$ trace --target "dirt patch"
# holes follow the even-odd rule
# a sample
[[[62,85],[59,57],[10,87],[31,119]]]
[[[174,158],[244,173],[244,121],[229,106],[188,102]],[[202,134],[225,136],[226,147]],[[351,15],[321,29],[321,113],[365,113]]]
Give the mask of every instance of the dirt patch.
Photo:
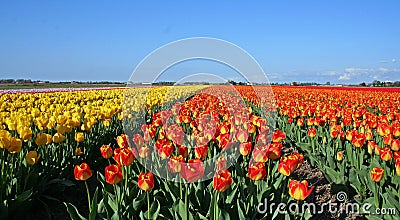
[[[304,161],[301,167],[293,173],[293,179],[302,180],[307,180],[309,184],[315,187],[314,190],[308,198],[306,198],[306,202],[315,204],[317,212],[321,211],[321,208],[324,203],[336,203],[337,212],[333,213],[329,211],[329,206],[325,205],[324,210],[320,213],[313,215],[312,219],[320,220],[331,219],[344,219],[349,220],[362,219],[366,219],[365,216],[356,213],[354,214],[347,214],[345,208],[346,204],[341,203],[337,200],[336,195],[331,189],[332,185],[326,180],[321,170],[316,167],[312,168],[308,161]],[[349,202],[354,202],[354,198],[349,198]]]

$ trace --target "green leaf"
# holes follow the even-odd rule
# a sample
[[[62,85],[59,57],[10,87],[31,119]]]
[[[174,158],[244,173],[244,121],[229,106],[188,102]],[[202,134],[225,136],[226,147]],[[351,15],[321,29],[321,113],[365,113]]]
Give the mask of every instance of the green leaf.
[[[226,198],[226,202],[227,204],[231,204],[236,195],[238,188],[239,187],[235,187],[235,190],[234,188]]]
[[[238,211],[239,219],[246,219],[246,218],[243,211],[242,210],[242,209],[240,205],[239,200],[237,200],[237,207]]]
[[[187,214],[185,204],[181,201],[183,200],[178,200],[173,204],[172,208],[174,211],[178,213],[182,220],[183,219],[187,219]]]
[[[96,188],[93,199],[92,198],[91,204],[89,218],[89,220],[95,220],[98,208],[98,188]]]
[[[85,218],[81,215],[80,215],[78,210],[77,209],[74,205],[70,203],[66,203],[64,202],[65,205],[70,216],[72,220],[86,220],[86,218]]]
[[[160,205],[158,201],[159,200],[155,200],[152,204],[150,208],[150,210],[147,210],[144,214],[144,215],[147,219],[148,213],[149,212],[150,212],[150,219],[157,219],[158,215],[160,211]]]
[[[139,210],[140,208],[143,204],[146,197],[146,195],[147,194],[143,193],[141,194],[133,200],[133,207],[135,210]]]

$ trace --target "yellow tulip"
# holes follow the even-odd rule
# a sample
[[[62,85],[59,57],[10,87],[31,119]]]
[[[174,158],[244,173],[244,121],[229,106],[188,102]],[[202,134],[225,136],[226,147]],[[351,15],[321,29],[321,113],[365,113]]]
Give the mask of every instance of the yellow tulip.
[[[11,142],[11,136],[9,132],[5,130],[0,130],[0,148],[8,148],[10,146]]]
[[[47,135],[45,134],[39,133],[36,135],[35,142],[37,146],[40,146],[45,145],[47,142]]]
[[[11,139],[11,143],[8,149],[7,150],[11,153],[13,154],[18,153],[21,151],[22,145],[22,141],[20,139],[12,137]]]
[[[36,164],[39,160],[41,155],[39,154],[35,151],[31,151],[29,152],[28,152],[25,158],[27,163],[30,165],[32,165]]]
[[[84,138],[84,133],[82,132],[79,132],[75,133],[75,141],[78,142],[83,142]]]
[[[66,138],[65,136],[59,133],[56,133],[53,137],[52,139],[54,143],[58,143],[63,142]]]

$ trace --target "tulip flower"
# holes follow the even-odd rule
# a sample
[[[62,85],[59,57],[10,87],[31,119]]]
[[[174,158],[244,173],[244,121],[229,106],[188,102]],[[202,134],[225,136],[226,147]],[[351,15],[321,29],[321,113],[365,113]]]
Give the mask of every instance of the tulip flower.
[[[338,152],[337,153],[337,158],[336,156],[337,161],[342,161],[343,159],[343,153],[344,152],[340,151]]]
[[[216,191],[223,192],[229,188],[231,186],[232,182],[232,178],[231,173],[227,170],[221,170],[216,172],[213,178],[213,187]]]
[[[150,148],[146,145],[142,145],[142,146],[137,149],[139,149],[138,152],[140,158],[148,158],[146,157],[150,156]]]
[[[391,149],[387,147],[383,147],[385,148],[378,148],[379,150],[379,154],[381,159],[385,161],[388,161],[392,159],[392,154],[393,156]]]
[[[400,160],[396,160],[395,163],[396,174],[399,176],[400,176]]]
[[[304,118],[300,118],[297,120],[297,124],[300,128],[301,127],[304,125]]]
[[[139,134],[135,134],[133,137],[133,141],[136,146],[137,148],[138,146],[138,148],[143,146],[145,141],[144,142],[144,138]]]
[[[76,180],[79,180],[84,181],[88,179],[92,176],[92,170],[91,172],[89,165],[87,163],[83,163],[80,165],[76,165],[74,169],[74,176]]]
[[[363,146],[366,139],[364,134],[356,132],[354,132],[354,136],[353,136],[351,141],[354,146],[360,148]]]
[[[217,161],[216,170],[218,171],[227,169],[227,161],[225,157],[224,156],[220,156]]]
[[[186,180],[188,182],[194,182],[202,178],[204,174],[204,166],[203,162],[199,159],[190,159],[182,168],[181,166],[181,171],[180,173],[182,178]]]
[[[264,163],[260,162],[255,163],[251,161],[249,164],[248,173],[248,177],[253,180],[255,181],[260,180],[265,178],[267,174],[267,171],[265,166]]]
[[[130,146],[129,141],[129,137],[125,134],[120,134],[122,135],[118,136],[116,140],[118,145],[119,145],[120,149],[121,148],[129,147]]]
[[[108,159],[113,155],[113,151],[111,147],[109,146],[111,145],[102,145],[100,148],[100,152],[103,158]]]
[[[392,143],[391,144],[391,149],[394,151],[399,151],[400,149],[400,140],[396,139],[393,139]]]
[[[65,139],[66,141],[66,138],[63,134],[57,133],[52,137],[52,141],[55,143],[59,143],[64,141]]]
[[[145,191],[151,191],[154,187],[154,177],[152,173],[152,172],[145,173],[141,172],[138,177],[138,184],[139,188]]]
[[[272,142],[280,142],[284,139],[286,138],[286,134],[280,130],[276,130],[273,134],[272,138]]]
[[[116,148],[114,151],[114,160],[119,164],[123,165],[128,166],[132,164],[135,158],[133,153],[131,149],[129,148]]]
[[[182,146],[178,146],[178,154],[182,156],[184,158],[186,158],[188,155],[188,148],[186,146],[180,145]]]
[[[307,134],[309,137],[315,137],[317,132],[316,128],[312,127],[308,129]]]
[[[36,135],[35,142],[37,146],[40,146],[45,145],[47,142],[47,135],[45,134],[39,133]]]
[[[304,180],[300,182],[296,180],[292,180],[292,178],[289,182],[289,192],[290,196],[296,200],[303,200],[307,198],[310,195],[314,188],[314,186],[313,186],[309,189],[308,181]]]
[[[174,156],[170,157],[168,163],[167,162],[168,170],[172,173],[179,173],[181,170],[181,165],[185,163],[183,158],[182,155],[178,155],[180,156]]]
[[[165,139],[160,139],[156,141],[155,147],[160,158],[165,159],[169,158],[172,154],[174,150],[174,146],[173,146],[172,142],[168,141]]]
[[[198,146],[194,148],[195,153],[195,157],[201,159],[205,159],[207,157],[208,151],[208,145],[204,145],[202,146]]]
[[[252,148],[252,142],[244,142],[246,143],[241,143],[239,146],[239,150],[242,155],[245,156],[246,156],[251,152]]]
[[[248,138],[248,132],[244,130],[239,130],[241,131],[236,132],[236,138],[240,143],[244,143],[247,142]]]
[[[75,137],[74,135],[75,141],[79,143],[79,142],[83,142],[84,138],[84,133],[82,132],[79,132],[75,133]]]
[[[268,161],[268,157],[267,152],[268,148],[265,146],[255,146],[253,151],[252,153],[252,157],[255,162],[264,162]]]
[[[37,151],[31,151],[29,152],[28,152],[25,158],[27,163],[30,165],[34,165],[34,164],[38,163],[38,162],[40,158],[40,154],[37,153]]]
[[[79,156],[83,155],[83,153],[81,149],[82,148],[77,147],[79,148],[75,148],[74,153],[75,156]]]
[[[384,170],[378,167],[374,167],[370,172],[370,176],[373,181],[376,182],[380,182],[383,176],[384,172]]]
[[[268,146],[267,153],[267,157],[270,159],[275,160],[279,158],[280,158],[281,154],[281,149],[282,151],[283,146],[281,142],[274,142],[276,143],[272,143]]]
[[[0,148],[6,148],[6,149],[10,146],[11,142],[11,136],[9,132],[4,130],[0,130]]]
[[[105,168],[105,178],[106,182],[113,185],[119,183],[123,178],[122,169],[120,165],[119,164],[113,165],[115,164],[111,165],[110,165]]]
[[[304,158],[302,154],[296,153],[297,154],[293,154],[286,156],[285,156],[280,159],[280,163],[278,165],[278,172],[286,176],[289,176],[297,169],[302,165]]]
[[[22,143],[21,139],[16,138],[12,137],[11,139],[10,146],[6,149],[12,154],[18,153],[20,152],[22,147]]]

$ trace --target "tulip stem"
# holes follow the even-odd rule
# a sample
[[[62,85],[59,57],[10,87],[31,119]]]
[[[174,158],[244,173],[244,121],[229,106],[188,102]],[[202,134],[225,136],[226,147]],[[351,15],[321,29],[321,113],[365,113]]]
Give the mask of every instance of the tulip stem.
[[[89,188],[88,189],[87,181],[84,181],[86,189],[88,201],[89,208],[89,212],[90,214],[91,206],[91,202]]]
[[[188,215],[189,211],[188,208],[189,210],[188,203],[188,184],[185,184],[185,207],[186,211],[185,209],[186,215],[186,220],[188,219]]]
[[[150,204],[149,191],[145,192],[147,193],[147,200],[148,212],[147,210],[148,214],[148,219],[150,219]]]
[[[379,197],[377,184],[376,181],[374,186],[375,190],[375,194],[374,196],[375,198],[376,208],[379,208],[379,199],[378,195]]]
[[[31,167],[28,167],[28,173],[26,178],[25,179],[23,188],[22,192],[24,192],[27,184],[27,182],[31,173],[30,170],[31,172]]]

